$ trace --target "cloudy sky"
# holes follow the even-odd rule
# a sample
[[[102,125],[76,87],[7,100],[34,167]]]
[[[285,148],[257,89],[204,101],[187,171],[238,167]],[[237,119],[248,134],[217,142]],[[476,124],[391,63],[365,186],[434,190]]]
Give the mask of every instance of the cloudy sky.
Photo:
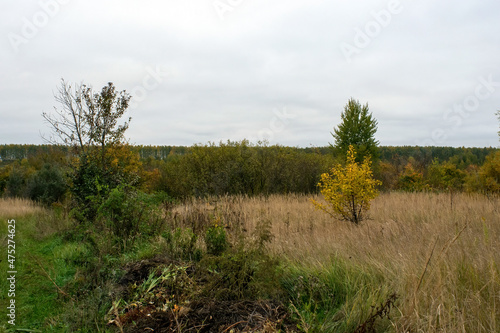
[[[128,114],[133,118],[127,135],[133,144],[178,145],[248,139],[253,142],[260,140],[292,146],[324,146],[333,141],[330,133],[338,123],[344,106],[351,97],[367,104],[379,124],[376,136],[382,145],[498,146],[498,121],[494,114],[500,107],[500,2],[496,0],[473,1],[457,0],[430,1],[390,0],[381,1],[263,0],[151,0],[141,1],[49,0],[31,1],[3,0],[0,4],[0,143],[44,143],[40,135],[51,131],[40,115],[58,106],[53,97],[63,77],[69,83],[85,83],[99,90],[110,80],[120,90],[126,89],[134,98]]]

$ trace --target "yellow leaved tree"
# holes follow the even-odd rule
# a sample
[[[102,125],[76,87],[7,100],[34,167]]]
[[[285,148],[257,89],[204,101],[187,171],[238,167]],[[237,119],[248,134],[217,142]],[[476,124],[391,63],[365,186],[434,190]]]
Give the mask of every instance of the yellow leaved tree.
[[[365,157],[364,161],[361,163],[356,162],[356,153],[352,144],[347,151],[347,162],[345,166],[339,165],[331,169],[331,173],[325,173],[321,175],[321,179],[318,185],[321,193],[324,197],[326,204],[312,200],[315,207],[329,214],[333,217],[359,224],[366,217],[365,215],[370,207],[370,201],[374,199],[378,194],[376,187],[382,183],[373,178],[373,173],[371,169],[371,161],[369,156]]]

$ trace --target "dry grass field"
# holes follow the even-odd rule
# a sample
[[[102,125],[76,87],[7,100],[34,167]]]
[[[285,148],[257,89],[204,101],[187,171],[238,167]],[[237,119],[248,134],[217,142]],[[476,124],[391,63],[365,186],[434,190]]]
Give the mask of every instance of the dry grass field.
[[[366,276],[365,281],[352,282],[360,288],[359,299],[350,300],[351,308],[343,310],[356,312],[356,305],[371,303],[370,298],[377,299],[376,295],[396,293],[398,298],[390,319],[393,330],[397,332],[500,332],[500,200],[479,195],[455,194],[451,203],[450,194],[416,193],[387,193],[379,196],[373,203],[369,219],[358,226],[342,221],[337,221],[321,211],[315,210],[308,196],[296,195],[262,197],[258,198],[234,197],[192,201],[173,210],[174,223],[196,229],[207,223],[224,223],[232,235],[243,233],[251,236],[258,224],[269,226],[273,237],[268,249],[291,264],[320,272],[335,269],[335,262],[343,262],[342,266]]]
[[[500,332],[500,199],[477,195],[455,194],[451,205],[450,194],[416,193],[384,193],[374,200],[368,219],[357,226],[347,222],[334,220],[322,211],[315,210],[310,201],[311,196],[297,195],[259,197],[231,196],[219,198],[195,199],[169,208],[169,225],[190,227],[198,232],[215,223],[224,225],[233,243],[242,235],[247,239],[257,238],[256,232],[270,231],[272,237],[267,246],[272,254],[282,259],[284,268],[301,275],[307,274],[318,277],[312,288],[318,287],[321,293],[329,294],[328,286],[336,285],[345,292],[339,310],[320,319],[306,318],[306,311],[299,309],[304,331],[308,330],[308,322],[320,322],[310,331],[329,332],[351,331],[361,322],[365,321],[372,308],[383,304],[393,293],[397,297],[389,316],[379,319],[386,321],[375,331],[409,332]],[[61,230],[71,225],[60,221],[56,214],[24,200],[1,199],[0,214],[3,226],[7,219],[36,214],[36,218],[28,220],[34,223],[35,235],[50,234],[50,230]],[[18,233],[19,241],[26,236],[22,233]],[[343,321],[342,327],[334,326]]]
[[[32,200],[13,198],[4,198],[0,200],[0,217],[12,219],[21,216],[25,216],[25,215],[42,213],[45,210],[31,201]]]

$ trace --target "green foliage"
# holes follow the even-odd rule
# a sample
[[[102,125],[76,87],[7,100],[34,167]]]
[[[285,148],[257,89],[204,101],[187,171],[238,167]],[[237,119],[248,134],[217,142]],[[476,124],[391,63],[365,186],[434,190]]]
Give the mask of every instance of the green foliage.
[[[77,165],[74,171],[71,175],[71,182],[70,191],[75,202],[73,212],[75,218],[80,222],[93,221],[97,215],[97,211],[100,205],[109,192],[109,187],[103,179],[102,171],[94,161],[86,159],[86,156],[82,156]]]
[[[200,145],[194,147],[142,146],[115,145],[106,148],[105,167],[101,167],[102,163],[98,150],[90,151],[70,165],[69,160],[73,158],[68,147],[43,145],[0,145],[0,154],[4,161],[0,163],[0,189],[5,191],[10,173],[15,168],[21,172],[19,196],[27,196],[27,184],[32,174],[47,162],[65,171],[70,167],[76,171],[70,174],[70,185],[77,185],[79,189],[71,190],[72,197],[78,204],[78,211],[87,211],[91,205],[86,198],[99,193],[96,184],[100,184],[102,190],[106,184],[111,188],[123,183],[129,183],[146,192],[163,191],[174,197],[183,198],[193,195],[199,196],[233,194],[264,195],[280,193],[315,193],[322,173],[326,172],[335,160],[328,147],[304,148],[258,145],[242,142],[229,142],[225,143]],[[436,180],[432,168],[434,161],[455,165],[457,169],[466,174],[464,187],[469,191],[484,191],[479,178],[478,169],[485,161],[488,154],[495,152],[495,148],[414,147],[387,147],[379,147],[380,162],[373,165],[374,177],[384,182],[380,190],[424,190]],[[404,172],[409,162],[414,170],[421,175],[421,180],[412,177],[400,178],[412,175]],[[97,206],[86,220],[93,220]],[[411,184],[416,179],[415,187]],[[89,167],[89,170],[79,169]]]
[[[286,263],[283,268],[284,272],[280,280],[282,287],[286,292],[290,301],[290,305],[293,315],[299,320],[301,330],[308,332],[354,332],[370,318],[375,307],[389,298],[391,293],[383,285],[384,278],[381,274],[366,268],[362,269],[351,261],[347,261],[337,257],[333,257],[331,262],[323,263],[316,267],[310,263]],[[377,318],[377,330],[373,332],[384,332],[389,330],[391,323],[387,318]],[[372,332],[359,330],[358,332]]]
[[[370,207],[370,201],[374,199],[378,194],[376,187],[382,183],[380,181],[373,179],[370,157],[366,156],[362,164],[356,162],[354,147],[350,146],[347,155],[347,163],[344,168],[340,164],[331,169],[331,174],[326,173],[321,176],[321,180],[318,185],[323,196],[326,201],[326,205],[313,200],[312,201],[316,207],[335,217],[358,224],[364,219],[366,213]]]
[[[167,246],[167,251],[170,256],[177,259],[184,260],[188,260],[199,261],[202,256],[202,250],[198,246],[197,242],[199,237],[189,228],[177,228],[173,231],[167,230],[162,233],[162,237],[166,240]]]
[[[218,144],[196,145],[188,149],[186,153],[172,156],[160,167],[159,188],[176,197],[198,196],[234,194],[245,194],[252,195],[295,192],[302,193],[309,193],[314,192],[321,173],[327,170],[327,166],[331,158],[315,151],[309,152],[295,148],[276,146],[252,146],[245,140],[241,142],[230,142]]]
[[[3,167],[0,164],[0,196],[5,191],[7,184],[7,183],[9,180],[10,168],[6,167],[7,166]]]
[[[479,177],[482,189],[488,193],[500,193],[500,151],[490,154],[486,159],[486,161],[480,169],[479,172]]]
[[[97,220],[101,229],[109,231],[113,241],[122,250],[133,244],[137,237],[144,235],[154,235],[159,233],[163,227],[164,221],[158,208],[154,203],[156,201],[151,199],[149,195],[137,191],[132,188],[124,186],[118,186],[112,190],[100,206],[97,212]]]
[[[62,199],[66,193],[68,188],[66,178],[61,167],[52,164],[46,163],[38,171],[29,163],[26,158],[19,163],[15,163],[4,169],[3,176],[7,176],[6,181],[4,178],[6,192],[8,196],[15,197],[24,197],[41,203],[45,205],[49,205]]]
[[[15,197],[24,198],[28,197],[28,189],[27,187],[29,179],[36,173],[36,169],[30,165],[27,159],[24,159],[7,166],[8,177],[5,181],[5,185],[6,195],[10,197]]]
[[[356,162],[362,162],[366,156],[370,156],[372,160],[377,159],[379,155],[377,146],[378,142],[374,137],[377,130],[377,121],[369,111],[368,104],[362,105],[351,97],[346,105],[341,115],[341,123],[335,128],[332,135],[335,140],[334,149],[342,156],[346,156],[351,145],[352,145],[358,154]]]
[[[464,179],[464,188],[469,192],[478,192],[488,194],[496,194],[500,193],[500,151],[496,151],[487,156],[485,163],[481,166],[470,166],[466,171],[466,175]]]
[[[404,191],[411,192],[418,192],[427,189],[424,179],[423,172],[419,171],[414,165],[413,159],[410,158],[410,160],[404,168],[403,172],[399,176],[397,184],[397,188]]]
[[[203,294],[205,297],[214,298],[218,300],[230,300],[259,299],[271,297],[280,297],[281,291],[279,284],[279,261],[251,246],[250,247],[240,244],[231,250],[225,252],[219,256],[213,256],[205,257],[200,264],[208,269],[211,273],[210,283],[204,289]]]
[[[141,172],[141,164],[135,154],[124,144],[105,147],[104,159],[101,159],[100,150],[96,149],[91,149],[86,153],[81,156],[79,160],[75,162],[74,170],[71,176],[71,182],[70,191],[75,202],[75,209],[79,214],[78,220],[82,222],[87,221],[93,221],[97,214],[97,210],[111,190],[121,185],[125,185],[133,187],[139,185]]]
[[[74,171],[72,175],[71,192],[75,201],[75,209],[80,212],[76,216],[82,221],[95,219],[98,208],[100,204],[98,197],[104,198],[114,188],[120,184],[127,184],[136,185],[139,163],[125,143],[124,132],[128,129],[130,118],[122,124],[118,123],[127,110],[131,96],[124,91],[118,92],[111,81],[97,93],[90,87],[83,84],[74,89],[62,79],[58,93],[55,97],[61,108],[56,108],[52,114],[44,113],[43,116],[52,129],[53,137],[47,141],[74,147],[77,158],[73,166]]]
[[[31,200],[38,201],[45,205],[49,205],[62,199],[67,191],[67,183],[65,178],[60,169],[50,164],[45,164],[42,169],[32,176],[28,185],[28,192]]]
[[[84,153],[90,148],[99,147],[102,159],[104,159],[105,147],[109,145],[120,143],[124,141],[124,133],[128,127],[130,119],[119,126],[118,121],[126,112],[131,96],[124,91],[118,92],[111,81],[96,94],[91,87],[83,84],[74,88],[63,80],[55,98],[60,104],[60,108],[55,108],[54,114],[43,113],[43,117],[50,126],[54,137],[46,141],[75,147],[78,153]]]
[[[217,256],[220,255],[228,248],[229,244],[224,226],[220,225],[216,222],[216,223],[208,228],[205,234],[205,242],[208,254]]]
[[[15,168],[10,172],[9,177],[6,183],[6,187],[7,195],[11,197],[23,197],[25,194],[26,178],[21,170],[17,168]]]
[[[436,159],[433,164],[429,167],[428,172],[427,179],[428,177],[428,183],[432,189],[439,190],[449,190],[447,191],[461,190],[464,184],[465,180],[466,173],[462,170],[458,169],[456,165],[449,162],[440,164]]]

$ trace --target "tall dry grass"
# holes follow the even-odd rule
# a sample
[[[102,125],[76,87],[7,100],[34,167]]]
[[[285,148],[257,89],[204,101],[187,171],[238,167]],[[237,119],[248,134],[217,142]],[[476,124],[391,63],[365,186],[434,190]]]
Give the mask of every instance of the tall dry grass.
[[[66,230],[72,226],[71,219],[68,218],[67,214],[64,210],[62,205],[55,204],[51,207],[55,209],[48,209],[31,200],[19,198],[0,198],[0,230],[0,235],[6,237],[6,233],[8,220],[16,219],[16,237],[23,237],[28,234],[38,241],[48,236],[61,231]]]
[[[328,263],[339,259],[368,273],[383,276],[383,286],[370,286],[395,292],[398,296],[397,309],[392,316],[392,329],[397,332],[500,332],[500,200],[479,195],[455,194],[451,206],[449,194],[415,193],[386,193],[374,200],[369,219],[358,226],[342,221],[337,221],[320,211],[315,210],[308,196],[294,195],[252,198],[241,196],[194,200],[173,208],[173,223],[200,229],[218,219],[226,225],[231,235],[246,234],[250,237],[259,223],[269,223],[274,237],[269,247],[270,251],[294,264],[306,266],[316,270],[328,269]]]
[[[44,209],[32,201],[27,199],[15,198],[0,198],[0,217],[12,219],[27,215],[40,213],[44,212]]]

